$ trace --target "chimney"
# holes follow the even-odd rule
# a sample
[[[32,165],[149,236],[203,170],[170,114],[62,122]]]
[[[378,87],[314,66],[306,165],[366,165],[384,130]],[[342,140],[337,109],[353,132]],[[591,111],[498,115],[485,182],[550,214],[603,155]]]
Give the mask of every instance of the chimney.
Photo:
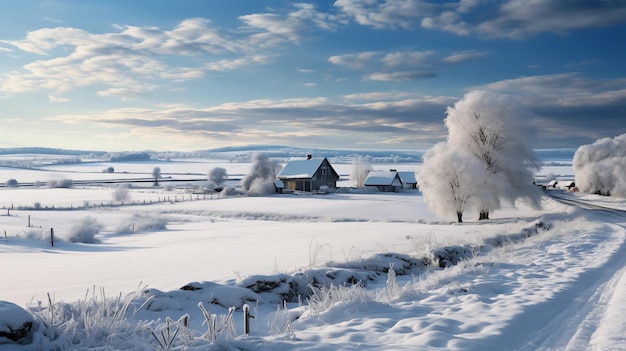
[[[312,158],[312,154],[308,153],[310,154],[307,154],[307,160],[310,160]]]

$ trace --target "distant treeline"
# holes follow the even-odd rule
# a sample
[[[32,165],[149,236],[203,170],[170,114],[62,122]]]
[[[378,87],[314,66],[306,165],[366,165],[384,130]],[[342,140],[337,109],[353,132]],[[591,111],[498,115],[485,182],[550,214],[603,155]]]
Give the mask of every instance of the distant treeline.
[[[310,154],[316,157],[325,157],[330,159],[334,162],[348,162],[357,157],[361,157],[372,163],[413,163],[422,161],[422,156],[425,150],[376,150],[354,149],[331,149],[295,147],[279,145],[249,145],[243,146],[224,147],[186,152],[168,151],[112,152],[62,149],[58,148],[32,147],[0,148],[0,155],[19,154],[31,154],[77,156],[84,158],[98,158],[115,162],[132,161],[165,160],[176,158],[204,158],[228,160],[232,162],[250,162],[252,155],[256,152],[261,152],[272,158],[288,159],[294,157],[303,157]],[[540,161],[553,161],[557,160],[572,161],[576,148],[560,148],[558,149],[539,149],[535,150]]]

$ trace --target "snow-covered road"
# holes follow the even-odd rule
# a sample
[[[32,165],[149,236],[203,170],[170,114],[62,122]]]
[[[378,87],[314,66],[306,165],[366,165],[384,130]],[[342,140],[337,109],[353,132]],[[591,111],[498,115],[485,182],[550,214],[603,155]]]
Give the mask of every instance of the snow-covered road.
[[[600,224],[592,230],[588,228],[577,230],[577,220],[559,223],[552,233],[543,235],[472,260],[469,266],[451,268],[449,272],[436,272],[443,284],[437,289],[421,289],[421,283],[414,284],[415,294],[409,294],[397,301],[393,313],[383,308],[377,313],[372,313],[371,306],[340,324],[315,326],[316,321],[303,321],[303,331],[296,332],[301,339],[317,340],[316,335],[337,335],[336,340],[325,340],[337,344],[353,340],[361,340],[370,346],[359,346],[371,349],[392,345],[392,349],[410,349],[411,345],[420,345],[429,350],[626,350],[626,327],[624,315],[626,303],[626,228],[623,221],[618,224]],[[616,222],[615,214],[606,219],[607,214],[581,210],[575,216],[590,216],[597,222]],[[340,333],[346,326],[350,326],[348,333]]]
[[[626,346],[626,325],[623,320],[626,310],[626,292],[624,288],[626,284],[626,254],[625,227],[621,225],[614,235],[604,238],[602,244],[607,250],[593,251],[593,254],[601,255],[604,262],[598,266],[580,274],[565,291],[559,293],[547,303],[559,306],[564,306],[563,310],[555,314],[543,314],[545,325],[537,323],[543,319],[537,319],[535,334],[521,350],[623,350]]]

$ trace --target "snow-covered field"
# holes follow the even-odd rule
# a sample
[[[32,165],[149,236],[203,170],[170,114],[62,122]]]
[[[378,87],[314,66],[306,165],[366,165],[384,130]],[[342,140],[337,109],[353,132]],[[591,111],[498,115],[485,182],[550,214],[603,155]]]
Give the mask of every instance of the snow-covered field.
[[[203,182],[173,185],[164,182],[157,188],[148,183],[133,186],[125,203],[113,201],[113,184],[77,185],[73,189],[0,188],[0,299],[22,306],[37,317],[29,344],[13,344],[0,337],[0,350],[162,350],[621,350],[626,348],[626,215],[620,211],[565,204],[546,195],[541,211],[519,204],[494,212],[491,220],[476,222],[477,214],[467,213],[463,225],[435,216],[425,205],[419,192],[359,194],[353,193],[222,197],[197,193]],[[51,176],[76,180],[149,178],[154,166],[160,167],[165,178],[202,179],[212,167],[221,167],[240,177],[251,165],[196,159],[167,162],[65,164],[47,166],[37,170],[1,168],[2,177],[23,182],[47,181]],[[552,191],[559,196],[624,210],[625,200]],[[571,176],[570,166],[554,164],[542,170],[542,175]],[[251,308],[250,335],[243,334],[243,304]],[[416,164],[384,164],[373,169],[416,170]],[[0,330],[12,321],[0,306]],[[350,165],[335,165],[341,175],[349,175]],[[85,237],[94,239],[92,243],[71,242]],[[107,166],[116,168],[113,174],[101,173]],[[56,239],[52,247],[50,239],[51,228]]]

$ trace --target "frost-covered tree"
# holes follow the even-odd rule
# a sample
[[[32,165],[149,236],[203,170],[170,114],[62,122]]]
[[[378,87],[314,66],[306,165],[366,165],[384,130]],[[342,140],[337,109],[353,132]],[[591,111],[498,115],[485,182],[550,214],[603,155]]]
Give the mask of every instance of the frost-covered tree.
[[[160,167],[154,167],[153,169],[152,176],[154,179],[154,186],[158,186],[159,184],[158,179],[162,178],[161,177],[161,171]]]
[[[351,171],[350,178],[356,188],[360,188],[364,186],[364,183],[369,173],[372,169],[371,165],[363,156],[359,156],[354,158],[353,162],[353,166]]]
[[[130,198],[129,186],[126,184],[119,184],[113,189],[112,194],[113,201],[120,202],[124,202],[129,200]]]
[[[614,138],[606,138],[600,139],[592,144],[580,146],[575,152],[573,160],[573,165],[576,185],[580,191],[596,194],[621,197],[626,198],[626,133]]]
[[[276,178],[282,167],[277,160],[271,159],[264,153],[255,152],[252,156],[253,165],[249,172],[242,180],[242,188],[246,191],[250,191],[254,184],[254,189],[270,189],[270,186],[263,186],[262,183],[272,183],[271,189],[273,189],[273,182]]]
[[[217,187],[222,186],[225,182],[227,175],[227,170],[221,167],[214,167],[208,174],[208,182],[213,186]]]
[[[462,222],[462,218],[465,211],[471,204],[472,198],[476,196],[476,191],[480,188],[480,184],[487,175],[485,169],[477,159],[468,156],[465,152],[449,148],[447,143],[443,142],[436,145],[425,153],[423,157],[423,164],[417,176],[425,202],[434,212],[443,217],[456,216],[458,223]]]
[[[537,188],[532,184],[534,172],[539,169],[540,165],[532,148],[532,143],[534,132],[529,121],[533,116],[531,112],[508,95],[504,95],[486,91],[472,91],[466,95],[452,107],[448,107],[445,124],[449,132],[448,139],[448,147],[474,158],[482,164],[487,175],[477,187],[473,201],[480,214],[478,219],[488,219],[491,211],[501,208],[501,199],[513,203],[519,199],[524,199],[535,207],[539,207],[541,195]]]

